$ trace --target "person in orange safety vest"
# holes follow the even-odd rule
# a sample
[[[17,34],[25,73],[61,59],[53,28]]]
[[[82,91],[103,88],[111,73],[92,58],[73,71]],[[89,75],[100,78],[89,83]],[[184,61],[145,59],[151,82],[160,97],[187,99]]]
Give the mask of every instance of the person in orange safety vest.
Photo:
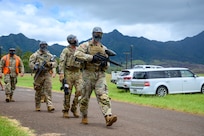
[[[0,77],[2,77],[2,73],[4,74],[5,92],[6,98],[6,102],[14,102],[15,100],[13,98],[14,91],[16,87],[18,74],[20,73],[21,78],[24,74],[24,66],[22,61],[20,57],[15,54],[15,48],[10,48],[8,54],[3,56],[1,59],[0,64]]]

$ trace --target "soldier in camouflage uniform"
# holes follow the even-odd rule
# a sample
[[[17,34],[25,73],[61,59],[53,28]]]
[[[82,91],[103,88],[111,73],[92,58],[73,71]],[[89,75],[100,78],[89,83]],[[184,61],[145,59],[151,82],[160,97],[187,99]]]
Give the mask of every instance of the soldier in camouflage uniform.
[[[80,45],[77,49],[75,53],[75,55],[78,59],[86,61],[85,67],[83,71],[84,86],[80,103],[80,110],[82,115],[82,119],[81,123],[84,124],[88,124],[87,113],[88,115],[88,105],[92,91],[94,90],[97,98],[98,103],[105,118],[106,124],[106,126],[110,126],[115,122],[117,121],[117,117],[116,115],[112,115],[111,108],[111,101],[109,96],[108,95],[108,90],[106,82],[105,71],[108,67],[109,63],[100,60],[100,59],[94,54],[99,53],[107,57],[109,56],[105,53],[106,47],[100,42],[103,33],[101,28],[99,27],[94,27],[93,29],[92,36],[92,40],[86,42]]]
[[[34,70],[35,74],[34,79],[34,88],[36,92],[35,93],[35,103],[36,111],[40,111],[42,89],[44,89],[45,96],[47,107],[48,112],[54,111],[55,109],[52,103],[52,76],[50,73],[50,72],[52,69],[57,67],[57,62],[54,58],[53,60],[53,55],[48,52],[47,50],[47,46],[48,46],[46,42],[43,41],[39,43],[40,49],[38,50],[30,56],[29,61],[29,65],[32,70]],[[42,65],[43,67],[43,68],[39,75],[38,74]]]
[[[1,58],[0,67],[0,77],[2,77],[2,71],[4,74],[5,92],[6,96],[6,102],[14,102],[15,100],[13,98],[14,91],[16,87],[18,74],[20,73],[21,78],[24,74],[24,66],[22,61],[20,57],[16,55],[15,54],[15,48],[10,48],[9,50],[9,54],[6,55]]]
[[[62,110],[64,119],[65,118],[69,118],[69,114],[68,114],[70,107],[70,100],[72,92],[73,87],[75,87],[75,94],[71,107],[71,112],[73,113],[74,117],[78,118],[79,116],[77,112],[78,102],[79,96],[81,96],[82,82],[83,82],[82,78],[82,74],[80,70],[81,68],[81,62],[75,60],[77,59],[74,57],[74,53],[76,49],[76,46],[78,46],[78,41],[76,36],[72,35],[68,35],[67,40],[69,44],[62,52],[60,56],[59,68],[60,76],[61,83],[64,78],[68,87],[69,92],[67,95],[65,91],[64,98],[64,104],[63,102],[64,109]]]

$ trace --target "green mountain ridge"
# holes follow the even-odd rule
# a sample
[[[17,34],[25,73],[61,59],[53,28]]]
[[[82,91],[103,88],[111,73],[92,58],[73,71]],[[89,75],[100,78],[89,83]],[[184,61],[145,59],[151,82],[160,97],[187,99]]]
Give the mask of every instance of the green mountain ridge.
[[[202,51],[204,50],[204,31],[195,36],[191,37],[186,37],[185,39],[178,41],[174,41],[162,42],[154,40],[150,40],[143,37],[136,37],[124,35],[116,29],[109,33],[104,33],[102,43],[117,53],[117,56],[111,57],[111,59],[120,63],[126,61],[127,56],[129,61],[130,57],[130,53],[132,49],[132,60],[141,60],[145,62],[149,63],[155,60],[161,61],[162,62],[167,60],[170,61],[178,61],[199,64],[204,64],[204,56]],[[39,40],[27,38],[24,34],[20,33],[18,34],[11,34],[7,36],[1,36],[0,39],[1,53],[7,53],[9,48],[11,47],[20,48],[23,53],[28,52],[35,52],[39,47]],[[49,51],[53,54],[59,56],[61,52],[66,46],[55,44],[48,47]],[[128,55],[124,54],[128,52]]]
[[[150,62],[153,60],[161,60],[159,61],[172,60],[183,61],[187,62],[200,64],[204,64],[204,56],[202,52],[203,49],[204,51],[204,31],[199,34],[193,37],[188,37],[180,41],[175,41],[161,42],[153,40],[149,40],[143,37],[137,38],[139,37],[133,37],[125,36],[114,30],[114,31],[104,36],[104,43],[107,43],[107,45],[111,45],[110,48],[111,48],[118,53],[120,52],[119,56],[118,54],[118,59],[122,61],[125,57],[124,52],[130,52],[131,45],[133,45],[132,49],[133,55],[132,53],[133,60],[139,59],[144,61],[146,62]]]

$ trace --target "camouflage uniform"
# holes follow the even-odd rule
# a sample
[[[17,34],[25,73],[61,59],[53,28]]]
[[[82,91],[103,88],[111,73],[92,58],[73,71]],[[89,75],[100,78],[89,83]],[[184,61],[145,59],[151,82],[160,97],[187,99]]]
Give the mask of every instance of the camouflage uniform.
[[[52,63],[51,58],[54,56],[47,51],[43,52],[39,50],[38,50],[30,56],[29,60],[29,64],[30,68],[34,70],[34,66],[35,68],[36,64],[39,64],[39,67],[41,67],[45,61],[50,65],[45,65],[44,69],[43,70],[39,75],[37,78],[36,75],[39,69],[34,71],[36,72],[34,78],[34,88],[36,92],[35,93],[35,101],[36,111],[40,111],[41,101],[42,88],[43,90],[44,88],[44,92],[47,106],[48,110],[49,111],[53,111],[54,109],[52,102],[52,76],[50,73],[50,72],[52,69],[57,67],[57,62],[55,59]]]
[[[3,72],[4,74],[5,91],[6,97],[6,102],[14,102],[13,96],[14,92],[14,91],[16,88],[18,73],[16,69],[19,69],[19,71],[21,74],[22,77],[24,73],[24,66],[22,61],[20,57],[16,55],[15,54],[11,56],[12,55],[8,54],[6,55],[1,58],[0,67],[0,74]],[[9,69],[8,72],[3,71],[5,70],[4,68],[6,67]],[[9,66],[8,67],[6,65],[7,60],[9,62]],[[17,67],[16,64],[17,62],[15,61],[19,61],[19,65]],[[14,49],[13,49],[14,51],[16,50]],[[0,75],[1,76],[3,75]]]
[[[98,103],[103,114],[106,120],[106,124],[107,126],[111,126],[115,121],[116,123],[117,118],[116,116],[112,116],[111,107],[111,103],[110,98],[108,95],[108,90],[106,82],[105,71],[108,67],[108,64],[104,66],[101,66],[101,62],[100,61],[94,62],[93,61],[94,54],[98,53],[98,52],[104,56],[108,57],[105,51],[107,48],[99,42],[94,42],[93,38],[92,40],[91,40],[80,45],[79,46],[76,51],[74,55],[79,59],[86,61],[85,67],[83,71],[84,89],[83,87],[82,97],[80,103],[80,109],[82,116],[82,124],[88,124],[87,113],[88,115],[88,106],[91,94],[94,89]],[[110,116],[111,120],[109,118]]]
[[[82,83],[83,83],[81,70],[81,62],[75,60],[77,59],[74,56],[74,54],[76,47],[71,45],[68,45],[62,52],[60,56],[60,60],[59,65],[60,75],[63,74],[66,81],[69,86],[69,91],[68,95],[64,95],[64,104],[63,102],[64,109],[62,110],[63,112],[63,117],[68,118],[69,118],[68,113],[68,112],[70,108],[70,100],[72,92],[73,87],[75,87],[75,95],[72,103],[71,110],[71,111],[75,117],[79,117],[78,113],[77,112],[78,102],[79,96],[81,96]]]
[[[45,93],[44,87],[43,89],[42,87],[41,94],[41,103],[42,103],[46,102]],[[56,68],[54,68],[50,71],[50,75],[51,74],[54,79],[56,75]]]

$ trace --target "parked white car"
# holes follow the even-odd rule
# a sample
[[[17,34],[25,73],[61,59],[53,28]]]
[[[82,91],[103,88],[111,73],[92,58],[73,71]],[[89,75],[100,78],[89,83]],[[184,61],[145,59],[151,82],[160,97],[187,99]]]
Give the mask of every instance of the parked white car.
[[[115,84],[116,84],[117,81],[117,77],[120,75],[121,71],[112,71],[111,74],[111,82]]]
[[[166,94],[185,93],[192,93],[199,92],[204,93],[204,77],[200,77],[196,75],[191,71],[187,68],[161,68],[157,69],[142,69],[135,71],[133,75],[133,79],[131,81],[130,89],[130,93],[135,94],[148,94],[161,96],[165,96]]]
[[[162,68],[162,66],[152,65],[135,65],[133,69],[128,69],[122,70],[120,74],[119,75],[118,77],[117,75],[117,83],[116,81],[117,88],[125,89],[129,89],[133,75],[133,73],[139,70],[139,69],[143,69],[156,68]]]
[[[129,89],[130,83],[131,85],[131,80],[133,76],[133,74],[135,70],[136,69],[124,69],[126,70],[122,70],[120,74],[117,78],[117,80],[116,84],[117,88],[125,89]]]

